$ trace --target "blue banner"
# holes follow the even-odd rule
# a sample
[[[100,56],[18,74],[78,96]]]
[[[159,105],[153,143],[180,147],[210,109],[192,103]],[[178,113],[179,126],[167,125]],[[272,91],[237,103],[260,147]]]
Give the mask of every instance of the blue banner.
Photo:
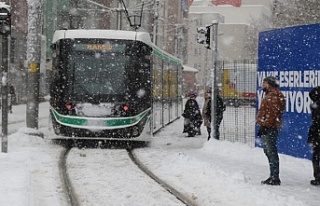
[[[257,108],[258,110],[263,97],[262,86],[263,79],[267,76],[274,76],[278,78],[280,85],[280,89],[286,97],[286,106],[283,118],[282,129],[278,141],[278,149],[279,153],[287,154],[292,156],[311,159],[311,149],[307,142],[308,132],[311,121],[311,114],[310,105],[312,101],[309,97],[309,91],[320,84],[320,24],[307,25],[284,28],[262,32],[259,35],[258,65],[257,82]],[[260,146],[258,140],[256,146]]]

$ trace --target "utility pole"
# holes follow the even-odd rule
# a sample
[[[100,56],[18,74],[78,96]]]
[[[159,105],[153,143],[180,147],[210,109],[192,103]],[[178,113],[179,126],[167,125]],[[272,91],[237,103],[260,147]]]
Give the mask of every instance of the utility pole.
[[[208,83],[208,79],[209,79],[207,76],[207,72],[211,70],[208,69],[208,50],[206,50],[205,55],[205,72],[203,73],[204,89],[205,93],[208,89],[207,87],[209,87]]]
[[[216,138],[215,133],[216,118],[215,113],[216,113],[217,105],[216,97],[218,94],[218,87],[216,81],[217,67],[218,47],[218,21],[213,21],[211,27],[212,25],[211,39],[214,41],[211,41],[211,45],[213,58],[213,62],[212,77],[212,88],[211,105],[212,111],[211,109],[212,130],[211,130],[213,139],[214,138]]]
[[[178,28],[175,24],[175,39],[174,37],[175,41],[174,56],[175,56],[179,58],[178,56],[179,52],[178,43],[179,45],[179,38],[178,40],[179,36]]]
[[[39,90],[40,72],[41,50],[41,37],[42,33],[43,1],[41,0],[34,0],[33,2],[28,4],[28,27],[27,50],[28,73],[27,76],[27,98],[26,119],[27,127],[30,128],[38,129],[38,124],[39,102]]]
[[[0,26],[1,24],[0,32],[2,36],[2,80],[1,78],[2,89],[1,93],[2,93],[2,143],[1,151],[7,154],[8,146],[8,92],[8,79],[9,57],[9,50],[11,30],[11,19],[10,6],[4,4],[0,4],[1,8],[0,9]]]
[[[154,10],[153,25],[153,38],[152,40],[155,45],[157,44],[157,40],[158,26],[159,10],[159,0],[154,0]]]

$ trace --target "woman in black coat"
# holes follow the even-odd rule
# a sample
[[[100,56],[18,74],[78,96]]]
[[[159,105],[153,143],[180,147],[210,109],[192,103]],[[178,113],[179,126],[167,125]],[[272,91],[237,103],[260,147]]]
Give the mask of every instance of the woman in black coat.
[[[309,92],[309,96],[313,102],[311,105],[312,122],[310,127],[309,129],[308,140],[308,144],[311,145],[313,151],[312,160],[313,170],[313,174],[315,179],[309,182],[313,185],[320,185],[320,87],[318,86],[313,89]]]
[[[188,96],[190,97],[186,102],[184,111],[183,116],[185,119],[183,132],[186,133],[184,132],[188,133],[188,137],[193,137],[196,135],[194,134],[200,133],[200,127],[202,123],[202,118],[200,110],[198,103],[195,98],[196,98],[196,94],[194,93],[193,93]]]

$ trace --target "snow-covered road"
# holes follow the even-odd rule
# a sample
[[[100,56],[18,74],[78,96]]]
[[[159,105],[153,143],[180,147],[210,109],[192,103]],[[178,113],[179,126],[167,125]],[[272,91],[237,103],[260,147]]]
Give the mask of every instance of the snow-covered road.
[[[179,120],[157,134],[149,148],[140,148],[135,151],[136,155],[145,163],[152,172],[168,182],[178,190],[193,197],[198,205],[207,206],[215,205],[232,206],[244,205],[253,206],[318,206],[320,201],[320,188],[312,186],[308,183],[312,178],[312,167],[310,160],[294,158],[286,155],[280,155],[280,177],[282,181],[282,186],[271,186],[261,185],[260,181],[267,178],[269,174],[267,160],[261,148],[251,148],[244,144],[212,140],[206,141],[205,128],[202,128],[203,135],[192,138],[186,138],[182,131],[183,118]],[[47,206],[66,205],[65,195],[62,190],[58,167],[58,157],[61,147],[43,139],[26,134],[34,131],[24,127],[20,124],[9,124],[9,131],[19,131],[9,135],[8,153],[0,153],[0,205],[31,206]],[[161,187],[150,186],[151,180],[132,167],[121,151],[105,149],[90,149],[84,150],[76,149],[71,152],[70,157],[73,163],[69,162],[73,177],[77,182],[77,187],[82,188],[85,197],[81,200],[86,205],[167,205],[178,205],[172,197],[166,194]],[[9,114],[9,122],[25,119],[25,105],[14,106],[13,114]],[[39,115],[45,117],[48,113],[48,103],[41,103]],[[118,183],[112,186],[114,190],[108,190],[104,187],[113,181]],[[47,119],[41,119],[40,125],[47,125]],[[118,192],[122,190],[131,191],[130,195],[124,195],[130,193]],[[48,129],[41,126],[40,132]],[[104,161],[110,164],[99,164]],[[87,155],[80,155],[83,151]],[[116,152],[112,156],[110,152]],[[81,170],[75,170],[78,166]],[[109,202],[113,200],[117,202]]]

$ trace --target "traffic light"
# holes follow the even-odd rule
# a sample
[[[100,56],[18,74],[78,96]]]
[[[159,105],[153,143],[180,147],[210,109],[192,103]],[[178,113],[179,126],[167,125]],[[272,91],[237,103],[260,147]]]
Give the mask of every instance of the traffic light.
[[[210,34],[211,36],[210,30],[210,26],[207,26],[206,29],[205,38],[206,36],[206,48],[209,49],[210,49]]]
[[[200,44],[205,44],[205,47],[208,49],[210,49],[210,26],[205,26],[207,27],[198,27],[197,30],[198,33],[202,35],[197,37],[197,42]]]
[[[3,35],[9,35],[11,32],[11,14],[9,10],[10,9],[4,8],[6,7],[1,7],[0,10],[0,34]]]

